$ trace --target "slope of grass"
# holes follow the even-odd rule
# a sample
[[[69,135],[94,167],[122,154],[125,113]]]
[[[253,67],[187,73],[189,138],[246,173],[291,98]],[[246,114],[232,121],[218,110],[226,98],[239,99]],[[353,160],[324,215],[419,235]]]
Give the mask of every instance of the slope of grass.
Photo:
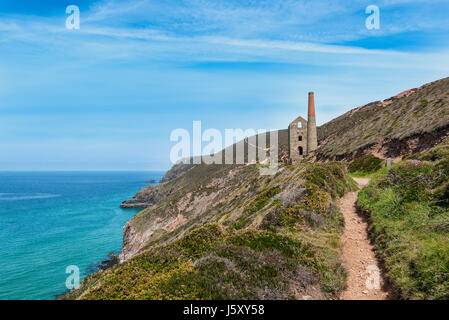
[[[152,245],[128,261],[109,270],[89,276],[78,291],[74,291],[63,298],[100,299],[299,299],[313,291],[315,298],[336,298],[345,286],[345,272],[341,264],[339,239],[343,229],[343,218],[332,202],[354,186],[353,180],[347,178],[345,164],[329,163],[325,164],[304,164],[296,167],[284,168],[275,176],[257,179],[257,185],[252,188],[256,192],[244,194],[244,201],[232,208],[228,207],[224,214],[219,214],[207,223],[199,225],[184,235],[166,243]],[[225,219],[226,214],[238,217]]]
[[[367,154],[355,160],[348,165],[348,170],[352,175],[357,176],[364,176],[369,175],[374,173],[383,167],[383,159],[378,158],[371,154]]]
[[[393,97],[385,102],[374,102],[353,110],[329,122],[318,128],[318,138],[321,147],[317,150],[319,158],[328,159],[340,159],[361,149],[370,147],[384,141],[397,141],[414,136],[421,136],[426,133],[431,133],[448,126],[449,122],[449,77],[427,84],[408,95]]]
[[[385,263],[387,275],[392,284],[395,295],[400,298],[407,299],[449,299],[449,148],[448,144],[443,144],[416,156],[427,161],[411,160],[406,160],[394,166],[388,172],[385,168],[373,179],[369,186],[363,189],[359,194],[358,205],[369,214],[371,232],[377,249]]]

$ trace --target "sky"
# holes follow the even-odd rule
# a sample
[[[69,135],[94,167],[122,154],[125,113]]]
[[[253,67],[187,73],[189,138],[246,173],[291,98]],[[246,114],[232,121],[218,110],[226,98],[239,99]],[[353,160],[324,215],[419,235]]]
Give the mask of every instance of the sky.
[[[318,125],[322,124],[353,108],[374,101],[386,99],[404,90],[449,76],[449,0],[381,0],[377,1],[315,0],[180,0],[100,0],[0,0],[0,170],[165,170],[171,167],[170,150],[176,143],[169,140],[171,132],[179,127],[192,132],[192,121],[201,121],[203,129],[283,129],[298,115],[307,116],[307,92],[315,91]],[[80,29],[66,28],[66,7],[74,4],[80,9]],[[365,22],[370,15],[365,12],[369,5],[378,6],[380,15],[379,29],[368,29]]]

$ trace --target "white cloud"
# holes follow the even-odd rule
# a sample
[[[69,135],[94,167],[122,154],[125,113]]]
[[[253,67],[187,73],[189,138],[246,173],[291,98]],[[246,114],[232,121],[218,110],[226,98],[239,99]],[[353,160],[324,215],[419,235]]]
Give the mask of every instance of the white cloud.
[[[71,33],[65,29],[60,18],[40,18],[24,16],[5,17],[0,24],[1,42],[19,41],[58,47],[65,47],[64,41],[69,41],[78,47],[73,50],[77,52],[95,42],[99,48],[129,48],[146,54],[150,50],[155,50],[156,55],[166,50],[170,55],[177,51],[181,54],[186,52],[197,58],[200,51],[201,56],[211,60],[220,59],[221,55],[215,56],[214,44],[232,52],[239,48],[244,51],[243,58],[264,57],[264,51],[269,51],[267,55],[276,59],[273,51],[278,50],[283,60],[285,57],[283,51],[345,55],[396,55],[400,53],[384,50],[366,49],[354,46],[338,45],[336,43],[372,36],[364,27],[364,6],[368,1],[360,1],[353,3],[329,1],[315,1],[289,0],[276,2],[262,0],[257,2],[233,1],[195,1],[187,0],[182,2],[139,0],[118,1],[114,0],[107,0],[94,5],[86,12],[81,12],[81,30]],[[427,16],[418,19],[408,18],[406,9],[403,17],[397,24],[383,23],[381,30],[374,35],[378,37],[412,30],[429,29],[442,22]],[[412,5],[415,1],[380,1],[381,10],[399,5]]]

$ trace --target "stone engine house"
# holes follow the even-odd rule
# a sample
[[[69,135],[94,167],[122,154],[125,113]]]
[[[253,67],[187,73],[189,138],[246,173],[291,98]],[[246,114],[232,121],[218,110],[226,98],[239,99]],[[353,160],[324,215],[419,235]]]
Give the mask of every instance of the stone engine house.
[[[317,139],[316,122],[315,113],[314,92],[309,92],[308,109],[308,121],[301,117],[296,118],[293,122],[291,122],[288,128],[289,159],[289,163],[295,164],[301,161],[306,156],[317,149],[318,146]]]

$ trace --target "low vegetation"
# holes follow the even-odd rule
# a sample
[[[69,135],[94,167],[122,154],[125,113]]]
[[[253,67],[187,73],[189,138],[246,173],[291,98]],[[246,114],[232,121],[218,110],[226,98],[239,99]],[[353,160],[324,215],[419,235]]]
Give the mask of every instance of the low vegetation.
[[[362,190],[359,195],[358,205],[369,214],[371,233],[377,249],[385,264],[386,274],[392,285],[393,291],[397,298],[408,299],[449,299],[449,141],[446,141],[436,147],[417,155],[409,157],[389,170],[383,169],[378,173],[369,186]]]
[[[305,164],[281,168],[274,177],[257,177],[240,193],[223,209],[218,208],[206,223],[199,224],[182,235],[174,231],[179,236],[152,244],[124,263],[106,271],[89,276],[83,283],[81,289],[70,293],[64,298],[99,299],[300,299],[309,295],[317,299],[336,298],[344,288],[346,275],[340,260],[340,238],[343,228],[343,219],[333,201],[354,187],[354,182],[346,176],[345,164],[330,163],[325,164]]]
[[[385,161],[370,154],[361,157],[355,160],[348,165],[348,170],[351,174],[359,176],[363,176],[368,175],[374,173],[383,167],[383,162]]]

